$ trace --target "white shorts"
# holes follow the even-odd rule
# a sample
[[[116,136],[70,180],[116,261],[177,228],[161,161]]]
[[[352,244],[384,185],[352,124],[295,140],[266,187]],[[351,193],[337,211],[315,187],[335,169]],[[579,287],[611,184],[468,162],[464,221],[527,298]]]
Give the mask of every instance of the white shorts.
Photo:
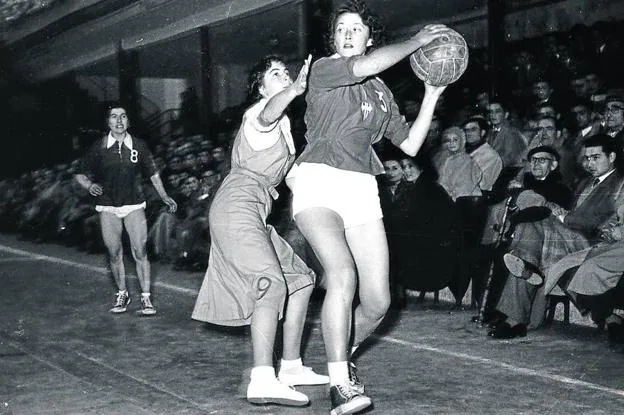
[[[292,212],[293,216],[306,209],[314,207],[323,207],[328,208],[340,215],[343,220],[345,228],[354,227],[378,220],[383,218],[380,202],[377,182],[374,175],[339,169],[321,163],[301,163],[296,170],[294,180]]]
[[[146,209],[146,202],[142,202],[144,203],[133,205],[125,205],[117,207],[115,206],[108,206],[96,205],[95,210],[98,212],[106,212],[111,213],[115,215],[119,218],[123,218],[134,211],[140,209]]]

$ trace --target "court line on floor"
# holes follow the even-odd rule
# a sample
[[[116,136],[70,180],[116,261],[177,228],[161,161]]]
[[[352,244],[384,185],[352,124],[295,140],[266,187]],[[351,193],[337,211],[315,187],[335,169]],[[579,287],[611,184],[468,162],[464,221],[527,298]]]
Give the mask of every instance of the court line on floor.
[[[624,390],[612,388],[589,382],[547,372],[517,366],[495,360],[447,350],[435,347],[403,340],[388,336],[373,336],[381,341],[405,346],[417,350],[427,351],[480,363],[486,365],[499,367],[516,373],[545,379],[608,393],[624,397]],[[90,270],[103,274],[108,274],[108,269],[104,267],[99,267],[68,260],[56,257],[40,254],[36,254],[23,250],[0,245],[0,251],[4,251],[22,255],[36,259],[46,260],[51,262]],[[195,296],[199,291],[156,281],[155,285],[167,289],[178,292]]]
[[[5,245],[0,245],[0,251],[3,251],[18,255],[22,255],[35,260],[43,260],[57,264],[70,266],[102,274],[107,275],[109,271],[108,268],[91,265],[42,254],[37,254],[24,250],[9,247]],[[177,292],[194,296],[197,295],[197,290],[181,287],[163,282],[157,281],[152,284],[158,287],[168,289]]]
[[[593,390],[604,392],[624,397],[624,390],[609,387],[590,382],[551,373],[543,371],[516,366],[508,363],[486,358],[448,350],[431,346],[425,344],[421,344],[399,339],[389,336],[373,336],[380,341],[405,346],[415,350],[427,351],[456,358],[475,362],[490,366],[502,368],[518,374],[529,376],[538,377],[544,379],[586,388]]]

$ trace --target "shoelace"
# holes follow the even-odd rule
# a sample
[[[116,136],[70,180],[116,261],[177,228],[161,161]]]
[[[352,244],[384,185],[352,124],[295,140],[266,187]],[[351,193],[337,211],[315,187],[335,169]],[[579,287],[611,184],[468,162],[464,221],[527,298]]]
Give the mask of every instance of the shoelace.
[[[355,365],[353,363],[349,362],[348,368],[349,372],[349,377],[351,384],[360,386],[361,384],[357,374],[357,369]]]
[[[342,396],[343,395],[346,399],[350,399],[354,397],[359,395],[359,393],[349,386],[345,385],[336,385]]]
[[[126,294],[122,293],[118,293],[116,297],[116,301],[115,306],[123,306],[127,297]]]
[[[144,308],[153,308],[153,306],[149,297],[143,297],[141,300]]]

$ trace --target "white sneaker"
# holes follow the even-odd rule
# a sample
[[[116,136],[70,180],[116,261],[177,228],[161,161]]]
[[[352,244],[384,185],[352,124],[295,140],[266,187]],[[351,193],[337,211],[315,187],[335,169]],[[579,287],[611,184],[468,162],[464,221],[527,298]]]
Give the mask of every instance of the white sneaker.
[[[315,373],[312,368],[305,366],[292,369],[280,370],[278,377],[280,382],[290,386],[303,385],[321,385],[329,383],[329,378],[328,376]]]
[[[247,399],[249,403],[262,405],[267,404],[275,404],[289,406],[305,406],[309,404],[309,398],[304,394],[297,391],[293,388],[280,382],[276,379],[271,381],[261,380],[252,380],[249,384],[247,390]]]
[[[151,302],[150,297],[146,296],[141,296],[141,311],[140,309],[141,314],[148,316],[154,315],[156,314],[156,310],[152,303]]]

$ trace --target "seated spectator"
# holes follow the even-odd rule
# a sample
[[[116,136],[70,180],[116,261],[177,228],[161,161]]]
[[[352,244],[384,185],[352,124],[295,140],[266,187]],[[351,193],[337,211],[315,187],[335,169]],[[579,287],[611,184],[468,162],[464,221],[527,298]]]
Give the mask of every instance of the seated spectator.
[[[187,211],[186,207],[190,202],[192,195],[198,188],[199,183],[198,179],[194,176],[187,174],[183,182],[181,183],[179,193],[175,192],[179,205],[177,210],[174,214],[165,209],[162,209],[149,229],[148,235],[148,239],[151,250],[156,259],[168,261],[179,259],[182,255],[178,242],[175,237],[177,233],[177,224],[186,217]]]
[[[183,205],[184,213],[175,225],[175,241],[178,252],[174,267],[181,270],[196,271],[205,270],[207,266],[210,248],[210,239],[208,214],[212,198],[217,189],[218,179],[216,172],[208,170],[206,176],[195,186],[196,177],[190,176],[185,186],[189,186],[189,190],[194,188]]]
[[[586,73],[585,77],[587,82],[587,88],[588,98],[594,103],[603,103],[606,97],[606,96],[602,79],[596,71],[591,70]]]
[[[491,130],[487,134],[486,140],[499,154],[502,160],[504,169],[513,171],[512,177],[516,175],[518,170],[523,167],[523,158],[527,144],[527,140],[518,129],[511,125],[508,120],[509,112],[500,100],[492,99],[488,105],[487,116],[491,126]]]
[[[604,117],[604,125],[603,132],[611,137],[615,138],[621,147],[624,143],[624,98],[617,95],[611,95],[606,98],[603,117]]]
[[[602,327],[607,321],[610,339],[620,343],[624,342],[624,326],[621,318],[613,314],[614,309],[623,305],[622,289],[622,278],[624,271],[624,205],[620,205],[618,209],[617,221],[610,226],[604,227],[601,237],[602,241],[591,247],[567,255],[553,265],[548,272],[547,279],[548,283],[544,289],[546,294],[550,293],[556,288],[555,284],[567,294],[582,314],[591,314],[592,320]]]
[[[499,176],[503,168],[502,160],[498,153],[486,142],[487,124],[484,118],[480,117],[473,117],[464,122],[463,127],[466,137],[466,150],[470,156],[474,159],[482,172],[482,176],[479,185],[482,192],[490,192]]]
[[[557,120],[553,117],[549,115],[539,115],[537,118],[537,132],[535,136],[531,138],[526,149],[530,150],[533,148],[546,145],[554,148],[560,151],[563,146],[563,140],[561,130],[558,129],[557,124]]]
[[[214,163],[215,168],[221,176],[225,176],[230,168],[225,149],[222,146],[218,146],[213,149],[211,153]]]
[[[568,184],[575,188],[581,180],[587,177],[588,173],[582,166],[583,155],[582,144],[583,140],[600,132],[600,124],[593,119],[593,106],[592,102],[586,99],[576,99],[568,106],[570,115],[570,119],[568,124],[570,128],[570,134],[563,143],[560,167],[565,178],[569,179]]]
[[[405,305],[405,288],[423,291],[436,291],[446,287],[457,269],[457,262],[453,260],[456,256],[457,248],[457,223],[455,206],[445,190],[436,182],[434,169],[426,165],[427,157],[421,156],[416,159],[407,158],[401,153],[386,158],[386,187],[381,187],[380,195],[389,244],[393,302],[394,306],[401,307]],[[388,187],[394,187],[393,193]]]
[[[475,160],[466,153],[466,136],[463,130],[458,127],[450,127],[443,131],[442,136],[442,149],[434,155],[433,163],[438,175],[438,181],[454,201],[458,198],[464,196],[481,196],[480,184],[483,174]]]
[[[503,257],[511,275],[518,278],[508,278],[500,298],[497,309],[508,317],[507,319],[488,334],[495,338],[511,338],[526,335],[527,327],[532,320],[535,327],[542,321],[545,311],[545,297],[544,288],[540,287],[548,270],[553,264],[566,255],[586,248],[601,241],[600,236],[616,215],[618,207],[624,203],[624,179],[615,167],[617,155],[616,148],[612,139],[606,135],[600,134],[585,140],[584,145],[584,153],[587,169],[592,177],[579,185],[571,210],[559,208],[545,200],[541,203],[552,208],[552,215],[542,220],[517,224],[510,248],[510,252]]]
[[[552,106],[558,113],[560,105],[559,99],[556,94],[549,81],[543,77],[542,77],[535,80],[531,86],[531,91],[533,98],[531,105],[533,110],[537,110],[537,108],[546,104]]]

